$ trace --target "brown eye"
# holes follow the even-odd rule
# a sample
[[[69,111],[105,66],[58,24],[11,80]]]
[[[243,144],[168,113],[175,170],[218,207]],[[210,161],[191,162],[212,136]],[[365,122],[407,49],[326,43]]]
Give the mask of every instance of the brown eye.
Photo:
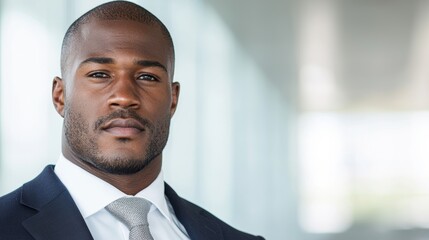
[[[147,74],[143,74],[139,76],[138,79],[138,80],[151,81],[157,81],[159,80],[155,77],[151,75]]]
[[[109,76],[108,74],[101,72],[94,72],[96,73],[92,73],[88,76],[90,77],[93,78],[108,78]]]

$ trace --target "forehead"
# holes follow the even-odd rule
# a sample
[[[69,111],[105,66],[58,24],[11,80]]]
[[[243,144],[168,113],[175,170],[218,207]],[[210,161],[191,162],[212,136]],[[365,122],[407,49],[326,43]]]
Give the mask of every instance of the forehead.
[[[147,24],[135,21],[127,20],[94,20],[82,25],[72,41],[69,54],[69,64],[74,66],[85,59],[92,57],[110,57],[114,58],[121,57],[143,60],[150,60],[157,61],[166,66],[170,73],[172,70],[173,60],[171,46],[163,34],[159,25],[153,24]]]

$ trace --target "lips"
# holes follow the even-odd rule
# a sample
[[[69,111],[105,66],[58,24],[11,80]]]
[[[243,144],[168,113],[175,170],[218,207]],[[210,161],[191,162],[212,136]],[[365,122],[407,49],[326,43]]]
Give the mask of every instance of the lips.
[[[120,137],[130,137],[136,134],[138,134],[145,130],[144,126],[137,120],[132,118],[117,118],[107,122],[101,129],[113,135]]]

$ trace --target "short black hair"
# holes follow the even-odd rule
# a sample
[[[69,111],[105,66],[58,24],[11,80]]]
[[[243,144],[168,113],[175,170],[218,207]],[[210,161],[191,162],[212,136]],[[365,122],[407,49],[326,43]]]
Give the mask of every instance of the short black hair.
[[[74,36],[78,33],[82,25],[89,22],[94,19],[101,20],[129,20],[151,25],[153,24],[159,26],[169,45],[172,55],[173,67],[174,69],[174,46],[172,38],[166,26],[154,15],[146,9],[134,3],[126,1],[112,1],[100,5],[88,11],[72,23],[66,32],[62,42],[61,57],[61,71],[63,76],[65,74],[67,57],[68,57],[71,45],[72,45]]]

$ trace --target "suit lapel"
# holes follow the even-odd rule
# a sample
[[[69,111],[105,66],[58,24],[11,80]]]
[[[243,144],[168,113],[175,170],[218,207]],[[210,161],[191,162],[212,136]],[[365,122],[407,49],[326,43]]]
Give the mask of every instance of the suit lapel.
[[[78,209],[67,190],[54,173],[53,166],[48,166],[36,179],[24,185],[21,198],[21,204],[39,211],[36,214],[23,221],[23,225],[32,236],[37,240],[53,240],[62,239],[66,240],[70,239],[88,240],[93,239]]]
[[[176,216],[180,222],[185,228],[191,240],[195,239],[214,240],[220,240],[224,239],[221,228],[219,226],[216,222],[212,220],[211,215],[207,212],[199,207],[179,197],[173,189],[167,184],[165,184],[165,193],[171,204],[174,210]]]
[[[59,239],[66,240],[72,239],[89,240],[93,239],[78,209],[67,190],[55,174],[53,170],[53,166],[48,166],[44,170],[37,178],[22,187],[21,204],[39,211],[36,214],[23,221],[23,225],[30,234],[37,240],[55,240]],[[209,213],[195,205],[179,197],[169,185],[165,184],[165,193],[171,204],[179,221],[182,223],[191,239],[218,240],[224,239],[221,228],[213,219]]]

